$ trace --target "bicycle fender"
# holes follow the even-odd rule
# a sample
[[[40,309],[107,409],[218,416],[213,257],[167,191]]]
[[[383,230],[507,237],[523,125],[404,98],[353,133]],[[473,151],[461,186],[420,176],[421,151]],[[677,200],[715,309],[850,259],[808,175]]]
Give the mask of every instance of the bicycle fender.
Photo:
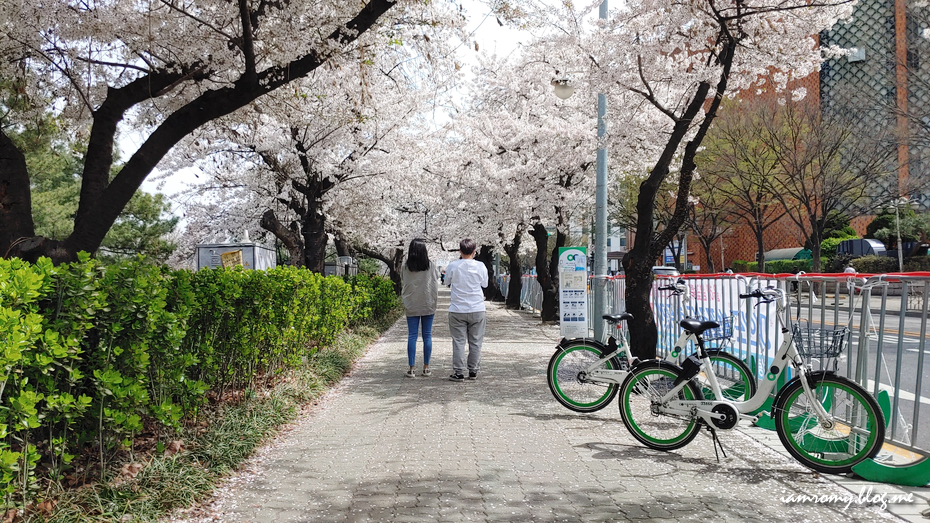
[[[673,363],[669,362],[665,360],[657,359],[649,359],[647,360],[641,360],[637,362],[631,367],[630,372],[634,371],[642,366],[649,364],[653,364],[657,363],[661,367],[674,369],[680,373],[682,371],[681,367]]]
[[[563,338],[557,343],[556,350],[564,349],[573,345],[583,343],[598,348],[603,355],[606,348],[605,344],[594,338]]]

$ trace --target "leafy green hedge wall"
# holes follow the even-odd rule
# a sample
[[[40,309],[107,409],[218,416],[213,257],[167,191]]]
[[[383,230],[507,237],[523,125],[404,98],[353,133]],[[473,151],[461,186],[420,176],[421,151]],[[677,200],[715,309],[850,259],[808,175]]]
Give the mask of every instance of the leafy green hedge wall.
[[[43,473],[56,480],[67,467],[76,449],[98,444],[103,453],[128,446],[145,419],[154,419],[166,426],[177,426],[182,418],[195,414],[207,400],[207,393],[249,386],[255,379],[271,376],[296,365],[332,339],[350,323],[384,315],[396,304],[391,281],[361,276],[348,281],[286,266],[266,271],[227,270],[174,271],[134,261],[106,267],[84,255],[77,263],[55,267],[46,259],[33,266],[19,260],[0,260],[0,493],[9,504],[13,493],[22,502],[30,498],[37,464],[42,463]]]

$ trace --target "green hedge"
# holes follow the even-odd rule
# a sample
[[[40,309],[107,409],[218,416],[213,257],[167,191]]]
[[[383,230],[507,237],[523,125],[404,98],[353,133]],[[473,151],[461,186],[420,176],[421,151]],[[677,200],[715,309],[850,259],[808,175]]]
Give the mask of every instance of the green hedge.
[[[347,281],[291,267],[281,267],[266,271],[228,270],[176,271],[150,266],[139,260],[106,266],[84,255],[76,263],[55,267],[45,258],[33,266],[18,259],[0,260],[0,492],[7,504],[25,504],[32,496],[37,472],[59,480],[78,450],[98,445],[101,457],[129,446],[148,418],[170,428],[197,412],[209,398],[221,396],[224,390],[247,387],[295,366],[334,339],[348,324],[387,314],[397,304],[391,282],[380,278],[360,277]]]

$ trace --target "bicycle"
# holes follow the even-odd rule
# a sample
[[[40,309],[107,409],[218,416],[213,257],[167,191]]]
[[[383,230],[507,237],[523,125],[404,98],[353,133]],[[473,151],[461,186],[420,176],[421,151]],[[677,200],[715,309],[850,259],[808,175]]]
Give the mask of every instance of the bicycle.
[[[640,360],[632,358],[624,337],[609,335],[606,343],[592,338],[561,339],[547,367],[547,383],[553,395],[560,404],[576,412],[588,413],[598,411],[613,401],[628,372]],[[723,396],[728,399],[748,398],[756,390],[756,383],[748,366],[736,357],[722,350],[709,350],[708,354],[713,364],[726,381]],[[601,317],[620,330],[621,322],[633,318],[628,312],[616,315],[605,315]],[[685,331],[679,338],[672,354],[675,358],[694,337]],[[689,289],[683,279],[679,279],[677,286],[670,289],[689,294]],[[658,290],[670,290],[660,286]],[[720,327],[716,322],[712,322],[716,327]]]
[[[771,413],[780,440],[792,456],[807,467],[825,473],[848,473],[857,464],[876,455],[884,442],[884,418],[876,400],[858,384],[828,370],[812,371],[796,348],[793,332],[784,326],[782,318],[786,307],[786,296],[783,289],[759,288],[739,297],[760,299],[762,303],[776,302],[776,322],[786,337],[774,356],[764,383],[748,400],[705,399],[695,379],[704,366],[709,384],[717,399],[722,397],[721,390],[706,353],[701,335],[717,322],[682,321],[683,326],[697,337],[697,351],[686,359],[682,366],[659,360],[643,361],[632,368],[620,389],[619,406],[622,420],[634,438],[650,448],[667,451],[680,448],[691,442],[703,425],[711,432],[715,447],[718,443],[716,431],[733,429],[742,420],[758,418],[749,414],[762,406],[777,382],[779,375],[791,364],[796,374],[776,395]]]
[[[631,366],[639,360],[632,360],[624,336],[616,337],[610,334],[606,343],[592,338],[561,339],[553,355],[550,359],[547,371],[547,383],[556,400],[568,409],[583,413],[594,412],[603,408],[615,398],[620,385],[626,377]],[[621,322],[633,318],[628,312],[615,315],[603,315],[602,318],[620,329]]]
[[[684,318],[679,324],[683,331],[665,360],[675,363],[691,341],[698,348],[698,341],[723,341],[725,346],[732,337],[733,315],[723,317],[721,322],[713,321],[702,322],[689,316],[687,308],[690,301],[690,287],[685,279],[680,278],[673,284],[656,287],[660,291],[671,291],[674,296],[680,297],[680,309]],[[754,374],[746,363],[721,347],[710,348],[704,347],[703,351],[707,354],[718,383],[722,384],[719,397],[731,401],[747,400],[756,392],[757,384]],[[718,397],[711,388],[710,379],[706,372],[700,372],[697,377],[701,384],[701,388],[704,399],[713,399]],[[705,325],[700,336],[694,332],[699,325]]]

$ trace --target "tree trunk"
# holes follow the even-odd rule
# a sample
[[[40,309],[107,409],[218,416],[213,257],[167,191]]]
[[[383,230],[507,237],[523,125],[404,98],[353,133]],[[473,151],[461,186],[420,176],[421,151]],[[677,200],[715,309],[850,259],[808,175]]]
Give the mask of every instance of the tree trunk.
[[[707,269],[711,274],[716,272],[712,254],[711,253],[710,248],[713,242],[712,241],[708,241],[702,236],[698,236],[699,242],[701,244],[705,254],[705,260],[707,264]]]
[[[541,309],[541,319],[545,322],[557,322],[559,318],[558,287],[558,278],[557,267],[552,271],[549,263],[550,253],[548,246],[549,237],[545,227],[541,223],[537,223],[532,227],[531,234],[535,241],[537,250],[536,261],[537,281],[541,288],[543,297]]]
[[[112,157],[118,124],[135,106],[169,91],[178,85],[204,79],[203,65],[189,63],[189,68],[168,72],[158,71],[138,78],[120,87],[109,87],[106,98],[94,112],[84,167],[80,199],[72,234],[61,243],[37,237],[22,219],[0,220],[0,252],[33,260],[44,254],[57,263],[75,260],[79,251],[96,252],[105,236],[132,196],[160,161],[176,144],[206,123],[241,109],[262,96],[312,72],[328,60],[339,47],[354,41],[378,21],[381,16],[396,4],[396,0],[372,0],[361,8],[356,16],[326,36],[321,51],[314,50],[287,63],[271,66],[261,71],[246,69],[238,79],[202,93],[186,104],[170,113],[128,160],[111,180]],[[22,194],[29,191],[28,179],[22,179],[22,171],[11,171],[16,178],[11,179],[9,174],[0,175],[0,186],[4,181],[16,183],[16,187],[0,189],[11,193],[19,208],[15,209],[15,215],[32,210]],[[0,143],[0,166],[5,174],[10,166],[1,164],[13,158],[8,153],[9,144]],[[22,240],[15,249],[11,243]]]
[[[307,214],[304,218],[302,226],[302,233],[304,241],[304,265],[307,269],[320,274],[324,273],[325,261],[325,253],[328,237],[325,231],[325,216],[310,204]]]
[[[355,250],[359,253],[369,257],[383,262],[387,266],[389,273],[389,277],[394,285],[395,292],[399,294],[402,289],[401,271],[404,258],[404,251],[402,246],[396,247],[387,255],[381,253],[362,246],[357,246]]]
[[[482,245],[474,259],[483,263],[487,269],[489,275],[488,282],[488,286],[483,291],[485,300],[495,302],[504,301],[504,297],[497,282],[495,275],[493,262],[494,254],[493,247]]]
[[[507,309],[521,309],[522,277],[522,265],[519,256],[519,252],[522,240],[522,236],[525,227],[520,223],[511,243],[504,245],[504,249],[509,258],[508,268],[510,273],[508,287],[508,291],[505,305]]]
[[[290,258],[290,265],[295,266],[300,266],[304,261],[304,245],[301,237],[297,232],[286,227],[278,220],[273,210],[267,209],[263,215],[260,222],[260,226],[264,229],[272,233],[288,250]]]
[[[758,259],[757,260],[757,272],[765,272],[765,261],[764,240],[763,236],[764,230],[759,223],[760,227],[756,228],[755,233],[757,244]]]
[[[336,250],[337,256],[349,256],[354,258],[356,254],[352,246],[346,238],[342,231],[339,229],[330,230],[333,235],[333,242]]]

